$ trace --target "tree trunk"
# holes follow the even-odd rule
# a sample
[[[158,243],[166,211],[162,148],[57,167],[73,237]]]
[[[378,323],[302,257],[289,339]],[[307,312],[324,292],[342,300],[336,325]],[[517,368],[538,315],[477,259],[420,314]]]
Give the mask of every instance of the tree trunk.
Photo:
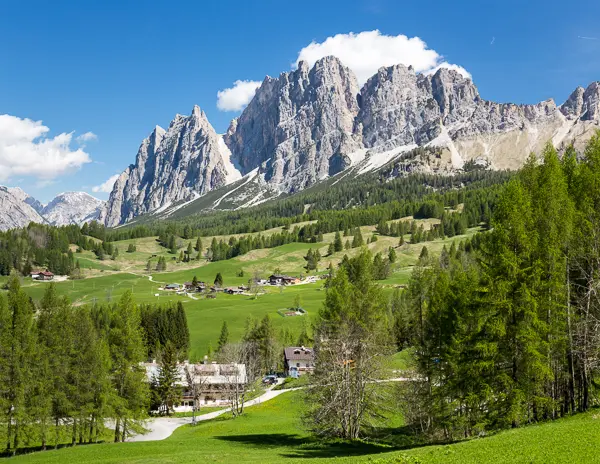
[[[120,417],[117,417],[117,418],[115,422],[115,429],[114,442],[116,443],[120,441]]]

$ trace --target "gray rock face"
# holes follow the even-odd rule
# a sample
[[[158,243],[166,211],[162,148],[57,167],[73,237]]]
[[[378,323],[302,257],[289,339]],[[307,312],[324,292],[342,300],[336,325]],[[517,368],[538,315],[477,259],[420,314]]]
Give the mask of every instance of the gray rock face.
[[[231,126],[225,138],[234,158],[242,168],[244,174],[258,167],[265,172],[266,181],[281,191],[293,192],[311,185],[321,179],[341,171],[350,164],[347,154],[362,147],[353,138],[353,124],[358,111],[358,85],[354,74],[335,57],[327,57],[320,60],[310,70],[306,62],[301,62],[297,70],[281,74],[278,78],[266,77],[253,99],[240,116]]]
[[[402,65],[385,68],[380,68],[377,74],[370,78],[361,90],[360,99],[360,110],[355,122],[355,132],[362,135],[362,140],[365,147],[374,148],[380,151],[413,144],[421,145],[428,142],[437,136],[437,132],[431,130],[433,125],[441,116],[440,107],[433,94],[431,80]],[[440,89],[437,96],[442,99],[447,98]]]
[[[82,225],[87,222],[98,219],[105,202],[94,197],[84,192],[66,192],[58,195],[47,205],[43,209],[41,213],[43,217],[49,224],[59,226],[73,224]]]
[[[523,163],[531,151],[539,152],[549,140],[557,146],[581,138],[584,132],[589,139],[589,131],[581,126],[586,122],[598,123],[600,107],[600,90],[597,82],[585,89],[578,88],[559,109],[552,99],[533,105],[500,104],[482,99],[472,81],[452,70],[442,68],[431,76],[416,75],[410,68],[399,65],[382,69],[365,84],[360,95],[361,108],[355,124],[355,131],[362,133],[363,145],[372,151],[386,151],[405,146],[421,146],[429,144],[447,148],[450,161],[447,170],[460,168],[465,160],[481,159],[493,168],[504,169],[516,169]]]
[[[42,216],[31,206],[25,201],[29,196],[19,188],[8,188],[0,185],[0,230],[4,231],[9,229],[25,227],[31,222],[42,223],[46,222]]]
[[[115,226],[141,214],[159,210],[179,201],[187,201],[240,177],[239,172],[234,168],[229,159],[229,152],[208,121],[204,112],[195,106],[190,116],[176,115],[166,132],[158,126],[147,139],[143,141],[138,151],[135,164],[128,167],[118,178],[105,208],[99,218],[108,226]]]
[[[42,212],[44,205],[36,199],[32,197],[25,192],[19,187],[9,187],[8,190],[14,197],[32,207],[38,214],[42,214]]]
[[[100,212],[104,206],[104,202],[84,192],[67,192],[56,196],[49,204],[45,206],[18,187],[6,187],[0,186],[0,230],[25,227],[31,222],[60,226],[74,224],[79,225],[99,218]]]

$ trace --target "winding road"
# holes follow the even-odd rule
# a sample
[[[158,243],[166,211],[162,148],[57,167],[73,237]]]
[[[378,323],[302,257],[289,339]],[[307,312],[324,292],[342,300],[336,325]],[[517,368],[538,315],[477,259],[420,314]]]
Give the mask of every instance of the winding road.
[[[134,442],[163,440],[167,438],[179,427],[192,423],[192,417],[179,418],[160,417],[148,420],[144,426],[150,431],[145,434],[141,434],[130,437],[127,441]],[[261,404],[278,396],[283,393],[300,389],[298,388],[291,388],[283,390],[268,390],[262,395],[254,399],[245,402],[245,407]],[[222,415],[230,411],[229,407],[224,409],[205,414],[201,414],[195,417],[197,422],[213,419]]]

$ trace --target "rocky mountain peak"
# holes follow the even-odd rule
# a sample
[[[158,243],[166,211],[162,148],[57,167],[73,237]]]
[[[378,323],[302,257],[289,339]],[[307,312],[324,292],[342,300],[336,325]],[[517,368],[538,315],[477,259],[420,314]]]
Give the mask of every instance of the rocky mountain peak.
[[[85,192],[65,192],[58,195],[42,210],[41,214],[48,223],[59,226],[63,225],[72,224],[82,225],[84,223],[98,218],[105,202],[94,197]]]
[[[104,202],[84,192],[65,192],[58,195],[46,206],[17,187],[6,188],[0,185],[0,230],[25,227],[31,222],[43,224],[47,223],[58,226],[74,224],[81,225],[85,222],[97,219]]]
[[[584,87],[577,87],[572,93],[561,107],[561,111],[564,116],[568,119],[579,118],[582,112],[583,106],[583,99],[585,91]]]
[[[151,135],[143,141],[138,151],[135,164],[126,169],[118,178],[106,206],[100,215],[105,224],[112,226],[122,223],[138,215],[163,209],[177,202],[187,201],[225,184],[239,175],[229,160],[229,152],[221,149],[220,138],[199,106],[195,105],[190,116],[176,115],[166,131],[155,129]]]
[[[466,115],[463,109],[469,110],[479,99],[479,93],[472,81],[454,70],[444,68],[440,68],[431,78],[431,84],[432,96],[438,103],[442,116],[446,116],[457,113],[458,118]]]
[[[587,87],[583,95],[583,106],[581,115],[581,119],[587,121],[597,121],[600,117],[600,82],[596,81],[598,82],[594,82]]]
[[[353,122],[358,110],[358,85],[354,74],[335,57],[323,57],[309,70],[307,62],[300,62],[297,69],[281,74],[278,78],[263,81],[252,100],[229,131],[225,138],[234,159],[246,173],[261,165],[268,183],[280,191],[295,191],[311,185],[333,173],[338,172],[349,164],[344,155],[360,147],[352,139]]]

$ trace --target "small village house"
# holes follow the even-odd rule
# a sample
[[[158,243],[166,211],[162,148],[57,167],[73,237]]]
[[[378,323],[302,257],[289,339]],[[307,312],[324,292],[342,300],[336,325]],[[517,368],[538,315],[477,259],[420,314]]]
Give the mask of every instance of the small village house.
[[[167,284],[164,288],[165,290],[176,291],[180,289],[180,285],[175,283],[176,284]]]
[[[233,287],[230,287],[225,289],[225,293],[233,295],[236,294],[243,294],[244,291],[242,289]]]
[[[303,347],[286,347],[284,350],[284,369],[286,376],[295,377],[314,371],[314,352],[312,348],[301,346]]]
[[[37,278],[35,279],[38,280],[47,281],[51,281],[54,279],[54,275],[52,272],[48,271],[43,271],[39,273]]]
[[[182,400],[174,406],[175,412],[188,412],[193,409],[195,400],[187,379],[187,372],[190,372],[197,389],[197,400],[196,409],[205,406],[217,406],[229,404],[230,393],[232,389],[243,389],[247,383],[246,364],[219,364],[215,363],[201,364],[193,364],[186,361],[178,364],[178,380],[175,384],[182,388]],[[149,383],[158,378],[160,371],[160,365],[154,361],[150,363],[143,363],[146,373],[146,378]]]
[[[269,277],[269,283],[272,285],[291,285],[295,284],[300,283],[301,280],[297,277],[295,277],[284,275],[274,274]]]

